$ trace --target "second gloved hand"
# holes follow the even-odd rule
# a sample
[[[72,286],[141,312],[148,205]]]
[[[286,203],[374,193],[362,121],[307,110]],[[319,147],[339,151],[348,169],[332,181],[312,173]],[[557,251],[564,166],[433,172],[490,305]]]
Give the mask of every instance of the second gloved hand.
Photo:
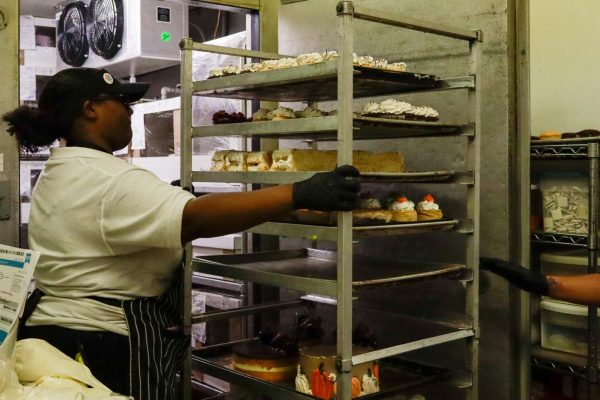
[[[344,165],[330,172],[318,173],[306,180],[294,183],[292,200],[294,209],[299,209],[303,208],[315,210],[330,211],[340,210],[341,211],[350,211],[356,207],[358,199],[358,193],[360,190],[360,184],[356,179],[359,175],[359,171],[352,166]]]
[[[512,263],[494,258],[480,257],[480,265],[481,269],[490,271],[504,278],[511,283],[523,290],[542,295],[547,295],[549,290],[549,285],[546,276],[538,272],[532,271]]]

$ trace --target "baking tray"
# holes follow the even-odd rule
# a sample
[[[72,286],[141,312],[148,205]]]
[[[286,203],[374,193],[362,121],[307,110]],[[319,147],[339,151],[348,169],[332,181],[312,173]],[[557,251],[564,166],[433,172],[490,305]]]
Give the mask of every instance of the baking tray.
[[[194,258],[192,265],[194,271],[267,285],[274,285],[303,292],[314,293],[333,297],[337,297],[337,252],[307,248],[299,249],[239,254],[210,256]],[[465,265],[440,263],[412,262],[353,255],[353,280],[352,285],[355,290],[410,283],[443,278],[450,279],[463,279],[471,272]]]
[[[281,382],[273,383],[264,381],[238,371],[233,368],[232,352],[233,342],[227,344],[214,346],[204,349],[197,349],[192,351],[192,369],[249,389],[271,397],[291,399],[314,399],[314,397],[296,391],[293,382]],[[402,393],[428,384],[439,383],[447,381],[452,377],[452,373],[447,369],[397,357],[391,357],[379,360],[381,384],[380,392],[359,397],[363,399],[371,399],[388,398],[392,395]]]
[[[301,209],[290,212],[287,216],[278,220],[282,222],[316,225],[319,226],[337,226],[337,212],[327,212]],[[396,227],[411,226],[418,224],[425,226],[435,223],[441,223],[453,221],[453,218],[442,218],[442,219],[430,221],[415,221],[399,222],[395,221],[385,222],[378,220],[365,220],[361,219],[357,221],[353,221],[353,227]]]
[[[337,116],[323,116],[322,117],[300,118],[278,121],[258,121],[232,124],[210,125],[200,126],[193,128],[193,137],[207,137],[224,136],[269,138],[308,139],[319,141],[337,141]],[[358,140],[387,139],[438,136],[473,135],[475,127],[471,124],[461,125],[453,125],[434,122],[399,120],[357,116],[353,116],[353,123],[354,128],[353,139]]]
[[[337,87],[337,61],[326,62],[270,71],[265,71],[218,78],[196,83],[194,87],[194,94],[209,97],[286,102],[309,101],[327,101],[336,100],[338,96]],[[433,89],[441,85],[440,78],[434,75],[409,72],[398,72],[354,66],[354,75],[353,94],[354,98],[379,96],[394,93],[413,92]]]

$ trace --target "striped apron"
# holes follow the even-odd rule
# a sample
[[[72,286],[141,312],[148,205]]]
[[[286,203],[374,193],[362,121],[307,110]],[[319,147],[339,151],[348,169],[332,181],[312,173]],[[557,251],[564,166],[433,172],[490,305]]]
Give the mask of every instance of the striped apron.
[[[180,332],[183,300],[182,280],[183,268],[179,269],[177,277],[169,289],[163,295],[156,297],[122,301],[121,306],[125,314],[129,331],[130,351],[130,395],[137,400],[175,400],[177,395],[176,374],[190,349],[190,337]]]
[[[129,361],[129,394],[136,400],[175,400],[177,396],[176,374],[185,359],[191,345],[190,336],[186,336],[180,331],[183,306],[183,266],[178,270],[177,275],[170,288],[163,294],[157,297],[145,298],[130,300],[118,300],[94,297],[92,299],[114,306],[121,306],[124,312],[129,331],[130,356]],[[23,315],[20,321],[20,326],[24,327],[27,320],[34,310],[40,300],[45,294],[36,288],[27,301]]]

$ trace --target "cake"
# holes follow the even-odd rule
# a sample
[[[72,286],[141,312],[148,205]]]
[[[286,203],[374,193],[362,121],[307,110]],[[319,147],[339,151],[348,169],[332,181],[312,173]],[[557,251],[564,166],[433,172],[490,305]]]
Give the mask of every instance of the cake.
[[[420,221],[438,220],[443,218],[443,214],[439,207],[439,205],[435,203],[435,200],[431,194],[427,194],[422,201],[418,202],[416,209],[419,222]]]
[[[390,222],[393,214],[388,210],[383,209],[379,200],[370,193],[368,191],[367,193],[363,193],[359,196],[358,207],[357,209],[353,210],[353,223],[358,225],[366,223],[379,222]]]
[[[418,220],[418,216],[416,211],[414,202],[410,201],[407,197],[403,196],[397,196],[392,203],[389,208],[392,212],[392,220],[395,222],[412,222]]]
[[[542,140],[558,140],[562,138],[562,134],[561,132],[553,131],[548,131],[541,133],[539,137],[541,141]]]
[[[230,150],[221,150],[219,151],[215,151],[212,157],[212,162],[210,170],[213,171],[225,171],[227,170],[226,161],[226,157]]]
[[[247,165],[247,171],[253,171],[251,172],[260,171],[268,171],[271,165],[272,161],[272,152],[262,151],[252,152],[248,153],[246,161]]]
[[[291,149],[282,149],[273,151],[273,163],[271,167],[271,171],[326,171],[333,170],[337,164],[337,152],[333,150]],[[399,173],[404,172],[405,169],[403,156],[396,152],[389,152],[375,153],[359,150],[353,151],[353,164],[360,172],[384,172]]]
[[[261,336],[261,341],[241,343],[234,345],[232,349],[233,355],[233,366],[236,370],[269,382],[292,381],[297,369],[298,360],[297,345],[281,340],[284,345],[278,347],[278,343],[263,343]],[[275,337],[272,342],[277,340]]]
[[[320,399],[328,400],[336,397],[336,388],[337,372],[335,365],[337,351],[335,345],[317,345],[305,347],[300,349],[300,358],[296,373],[295,386],[297,390],[303,393],[310,394]],[[352,398],[368,394],[379,392],[378,362],[372,361],[353,366],[350,373],[352,376]],[[369,348],[352,345],[352,352],[353,356],[362,354],[370,351]]]
[[[247,161],[248,153],[243,151],[229,151],[226,155],[226,170],[234,172],[247,171]]]
[[[277,108],[271,111],[267,114],[267,119],[275,121],[279,120],[294,119],[295,117],[294,111],[292,109],[285,107],[277,107]]]

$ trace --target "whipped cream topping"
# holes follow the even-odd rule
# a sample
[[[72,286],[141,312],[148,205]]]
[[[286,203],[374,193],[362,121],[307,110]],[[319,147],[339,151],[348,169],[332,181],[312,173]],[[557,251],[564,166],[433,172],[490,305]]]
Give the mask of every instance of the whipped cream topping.
[[[363,108],[362,113],[367,114],[377,114],[382,113],[382,112],[379,106],[379,103],[375,102],[368,102]]]
[[[297,57],[297,61],[298,65],[302,65],[318,63],[323,61],[323,55],[317,52],[312,52],[314,53],[310,53],[302,54]]]
[[[248,63],[244,65],[243,64],[242,71],[245,72],[258,72],[262,70],[262,66],[261,63]]]
[[[230,65],[223,68],[223,73],[230,74],[240,74],[241,70],[242,69],[238,66],[234,65]]]
[[[406,63],[402,62],[396,62],[394,63],[388,63],[385,67],[385,69],[393,71],[403,72],[406,71],[406,67],[407,67]]]
[[[386,69],[388,62],[386,59],[377,59],[379,60],[375,60],[373,65],[375,68]]]
[[[381,204],[379,200],[376,198],[368,197],[366,198],[360,198],[358,204],[358,208],[361,209],[382,209]]]
[[[272,118],[278,116],[290,118],[295,118],[295,115],[293,110],[289,108],[285,107],[278,107],[267,114],[268,119],[274,119]]]
[[[391,204],[390,208],[391,210],[400,211],[413,211],[415,208],[415,203],[409,200],[407,201],[401,202],[395,201]]]
[[[323,112],[317,108],[312,106],[308,106],[303,110],[298,112],[298,117],[303,118],[319,117],[323,116]]]
[[[375,65],[375,61],[373,57],[371,56],[359,56],[355,54],[353,54],[353,63],[360,66],[370,67],[374,67]]]
[[[278,60],[277,61],[277,68],[286,68],[293,67],[298,65],[296,58],[282,58]]]
[[[422,107],[412,107],[410,111],[411,114],[426,117],[434,118],[438,118],[439,116],[439,112],[434,109],[430,107],[424,106],[420,106]]]
[[[379,108],[380,108],[380,112],[388,114],[402,114],[409,111],[413,108],[409,103],[396,100],[391,98],[380,103]]]
[[[262,62],[261,65],[262,70],[270,70],[277,69],[279,60],[266,60]]]
[[[417,211],[421,211],[426,210],[428,211],[433,210],[439,210],[439,205],[432,201],[423,200],[417,204]]]
[[[339,58],[339,53],[335,50],[331,50],[333,51],[325,51],[322,56],[324,61],[331,61]]]
[[[223,76],[223,68],[221,67],[214,67],[216,68],[211,68],[209,71],[209,77],[219,77]]]

